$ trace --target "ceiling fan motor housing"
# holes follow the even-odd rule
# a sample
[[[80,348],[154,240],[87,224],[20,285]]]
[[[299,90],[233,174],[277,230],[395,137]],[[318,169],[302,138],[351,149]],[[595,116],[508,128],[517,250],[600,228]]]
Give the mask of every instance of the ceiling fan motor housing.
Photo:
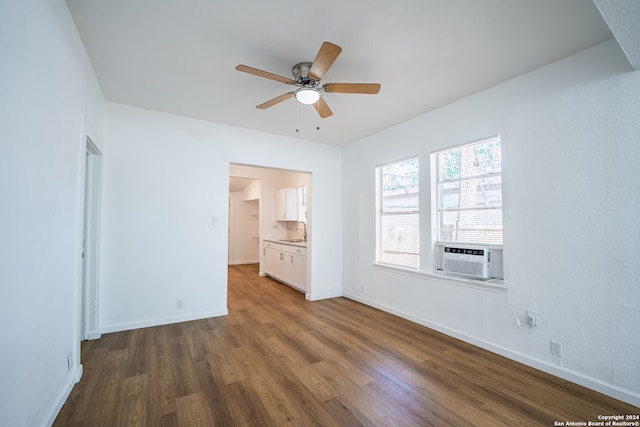
[[[315,88],[319,81],[309,77],[308,73],[311,68],[312,64],[311,62],[301,62],[293,66],[292,71],[293,75],[295,79],[295,85],[301,87]]]

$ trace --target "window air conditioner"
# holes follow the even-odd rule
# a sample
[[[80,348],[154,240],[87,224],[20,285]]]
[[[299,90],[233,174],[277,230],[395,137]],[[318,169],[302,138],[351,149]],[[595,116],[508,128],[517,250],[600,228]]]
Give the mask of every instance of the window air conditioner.
[[[453,243],[444,243],[438,242],[436,245],[436,269],[441,271],[446,274],[455,275],[478,279],[503,279],[502,247],[487,245],[469,245]]]

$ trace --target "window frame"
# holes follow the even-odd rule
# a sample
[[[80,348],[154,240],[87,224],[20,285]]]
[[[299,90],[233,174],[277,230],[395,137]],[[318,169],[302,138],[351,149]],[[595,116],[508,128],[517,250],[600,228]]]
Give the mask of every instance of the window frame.
[[[435,246],[440,243],[464,245],[471,245],[498,248],[502,248],[504,237],[503,208],[504,208],[502,186],[502,159],[500,159],[500,172],[495,171],[467,176],[462,177],[462,170],[457,178],[448,180],[440,180],[440,174],[438,156],[443,153],[469,146],[473,146],[497,141],[500,145],[500,156],[502,156],[502,141],[499,134],[488,137],[482,138],[469,142],[455,145],[450,147],[432,151],[430,156],[431,160],[430,164],[432,169],[431,178],[431,187],[432,195],[431,199],[432,207],[431,213],[432,217],[432,246],[435,252]],[[441,212],[462,212],[474,210],[495,211],[500,211],[500,221],[501,227],[499,228],[500,238],[499,242],[484,240],[453,240],[441,239],[441,231],[443,228],[441,224]],[[500,201],[499,206],[492,206],[485,208],[475,208],[441,209],[439,185],[448,183],[468,181],[480,178],[494,178],[499,176],[500,182]],[[486,226],[475,231],[489,230]]]
[[[470,243],[439,241],[438,232],[438,211],[437,188],[438,174],[436,154],[468,145],[478,144],[496,139],[500,142],[500,187],[501,211],[504,212],[504,193],[502,189],[503,185],[504,169],[502,163],[502,138],[500,133],[468,142],[454,145],[447,147],[385,163],[375,167],[375,230],[374,267],[379,270],[441,283],[493,292],[503,292],[507,289],[504,279],[504,265],[502,261],[503,244],[468,242]],[[418,237],[417,268],[382,261],[380,256],[381,244],[380,239],[382,191],[381,172],[383,167],[412,159],[416,159],[418,163],[418,193],[419,207],[416,212],[418,216]],[[447,274],[438,267],[438,250],[445,244],[452,243],[462,245],[484,246],[487,250],[500,251],[500,277],[486,279]],[[502,235],[504,239],[504,222],[502,228]]]
[[[375,248],[375,264],[395,269],[406,269],[412,271],[418,271],[420,267],[420,260],[421,256],[420,245],[420,239],[421,233],[420,224],[421,220],[420,211],[420,159],[418,155],[413,156],[390,162],[380,165],[375,168],[375,179],[376,217]],[[417,162],[417,194],[412,193],[417,200],[417,208],[401,212],[384,211],[384,200],[382,176],[385,168],[414,160]],[[400,216],[410,216],[408,215],[417,216],[417,231],[414,237],[416,238],[416,252],[414,253],[416,262],[414,266],[390,261],[383,256],[384,250],[384,245],[382,233],[383,223],[385,217]]]

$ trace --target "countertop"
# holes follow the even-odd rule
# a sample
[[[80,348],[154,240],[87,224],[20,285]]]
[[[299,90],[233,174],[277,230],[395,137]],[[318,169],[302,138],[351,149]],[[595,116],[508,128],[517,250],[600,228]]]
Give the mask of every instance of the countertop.
[[[284,239],[280,240],[280,239],[269,238],[263,240],[267,241],[280,244],[284,244],[294,246],[303,247],[307,248],[307,242],[303,241],[295,241]]]

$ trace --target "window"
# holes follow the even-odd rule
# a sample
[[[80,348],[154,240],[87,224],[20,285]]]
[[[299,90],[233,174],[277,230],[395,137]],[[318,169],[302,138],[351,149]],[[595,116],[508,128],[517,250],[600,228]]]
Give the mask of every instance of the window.
[[[378,214],[377,219],[377,251],[376,262],[418,269],[419,263],[419,187],[418,183],[419,173],[417,157],[411,159],[397,162],[376,168]]]
[[[501,146],[499,137],[496,137],[434,153],[436,164],[436,222],[437,240],[441,242],[457,242],[491,244],[503,244],[502,209]]]

